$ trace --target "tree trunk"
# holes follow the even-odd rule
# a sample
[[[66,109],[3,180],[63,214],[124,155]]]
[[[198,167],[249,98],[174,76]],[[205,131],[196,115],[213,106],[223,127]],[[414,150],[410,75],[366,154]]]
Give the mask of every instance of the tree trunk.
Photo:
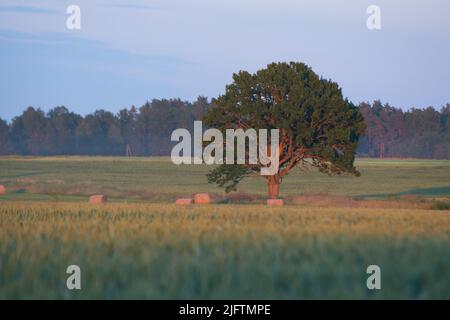
[[[270,199],[277,199],[279,194],[280,184],[281,182],[279,177],[277,176],[279,175],[268,176],[268,194]]]

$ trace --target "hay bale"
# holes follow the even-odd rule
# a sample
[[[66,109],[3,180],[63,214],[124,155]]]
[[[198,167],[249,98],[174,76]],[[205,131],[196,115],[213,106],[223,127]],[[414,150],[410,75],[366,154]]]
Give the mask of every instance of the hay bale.
[[[268,199],[267,201],[267,205],[272,206],[282,206],[284,205],[284,201],[281,199]]]
[[[180,198],[176,200],[176,204],[182,205],[186,205],[194,203],[194,199],[190,198]]]
[[[195,200],[195,204],[209,204],[211,200],[209,194],[207,193],[198,193],[200,194],[195,194],[194,198]]]
[[[89,198],[89,203],[94,204],[106,204],[107,202],[107,196],[105,195],[94,195]]]
[[[0,195],[2,195],[6,193],[6,188],[2,185],[0,185]]]

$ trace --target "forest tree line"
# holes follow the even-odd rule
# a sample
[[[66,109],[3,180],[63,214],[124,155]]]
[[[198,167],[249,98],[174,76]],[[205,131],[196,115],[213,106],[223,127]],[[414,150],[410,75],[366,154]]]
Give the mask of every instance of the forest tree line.
[[[117,155],[150,156],[168,156],[175,142],[170,141],[171,132],[178,128],[188,128],[192,133],[194,120],[200,120],[212,105],[206,97],[200,97],[194,102],[189,102],[178,99],[151,100],[139,108],[134,107],[122,109],[116,114],[103,110],[98,110],[83,117],[62,106],[53,109],[46,113],[37,108],[29,107],[19,116],[13,118],[10,124],[0,118],[0,154],[35,155]],[[450,159],[450,103],[438,111],[434,108],[402,110],[376,101],[371,104],[363,103],[359,105],[367,126],[365,135],[359,141],[358,152],[359,156],[382,157],[401,157]]]

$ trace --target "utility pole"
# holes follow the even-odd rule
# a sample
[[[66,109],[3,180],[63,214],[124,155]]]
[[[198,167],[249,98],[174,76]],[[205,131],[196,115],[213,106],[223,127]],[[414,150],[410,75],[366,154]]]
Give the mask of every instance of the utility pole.
[[[128,157],[132,157],[133,155],[133,154],[130,144],[126,144],[125,156]]]

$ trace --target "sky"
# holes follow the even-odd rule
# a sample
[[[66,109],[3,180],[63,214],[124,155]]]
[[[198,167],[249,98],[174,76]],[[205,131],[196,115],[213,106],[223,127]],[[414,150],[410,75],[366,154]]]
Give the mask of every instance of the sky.
[[[114,112],[132,105],[140,106],[153,98],[179,98],[193,101],[199,96],[215,97],[224,92],[226,84],[231,82],[233,73],[242,70],[254,72],[272,62],[285,61],[299,61],[307,64],[322,77],[338,82],[345,96],[355,103],[378,100],[403,109],[432,106],[438,108],[450,102],[450,0],[191,0],[116,0],[0,0],[0,117],[9,121],[31,105],[46,111],[61,104],[83,115],[102,108]],[[67,29],[66,22],[70,15],[66,11],[70,5],[78,5],[81,11],[81,30]],[[366,11],[369,5],[376,5],[380,8],[381,30],[368,30],[366,23],[370,15]]]

